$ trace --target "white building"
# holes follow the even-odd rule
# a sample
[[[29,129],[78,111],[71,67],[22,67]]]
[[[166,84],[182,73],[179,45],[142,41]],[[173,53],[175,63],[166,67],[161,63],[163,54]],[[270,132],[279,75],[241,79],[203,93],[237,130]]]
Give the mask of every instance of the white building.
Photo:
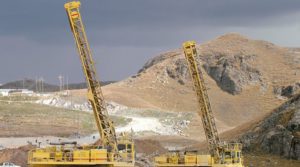
[[[21,94],[32,96],[34,93],[33,91],[26,89],[22,89]]]
[[[26,95],[30,96],[34,94],[34,92],[30,90],[26,89],[0,89],[0,96],[9,96],[9,95],[14,93],[18,93],[22,95]]]
[[[11,90],[12,89],[0,89],[0,95],[3,96],[8,96]]]

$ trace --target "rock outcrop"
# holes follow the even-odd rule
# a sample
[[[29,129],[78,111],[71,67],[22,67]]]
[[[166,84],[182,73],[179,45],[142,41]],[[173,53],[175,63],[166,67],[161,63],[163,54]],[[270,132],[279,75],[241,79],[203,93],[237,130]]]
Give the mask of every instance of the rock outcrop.
[[[293,97],[289,100],[276,109],[275,109],[273,113],[254,127],[251,130],[241,137],[241,140],[244,144],[245,148],[249,150],[255,149],[259,149],[266,152],[286,157],[295,159],[300,160],[300,94]]]
[[[282,86],[278,88],[276,88],[274,89],[274,93],[279,95],[282,96],[287,97],[291,97],[296,94],[299,93],[300,93],[300,82],[298,82],[291,85],[283,86]]]
[[[208,74],[216,81],[220,88],[232,94],[239,94],[242,90],[244,86],[253,83],[259,83],[261,80],[261,76],[260,71],[252,67],[248,62],[255,59],[255,55],[242,55],[244,54],[236,55],[229,55],[223,54],[221,55],[203,55],[203,57],[207,58],[204,67]]]
[[[258,42],[249,39],[241,35],[232,33],[233,34],[227,34],[207,43],[197,46],[197,48],[200,60],[200,64],[205,71],[214,79],[220,88],[224,91],[234,95],[240,94],[245,87],[256,84],[263,85],[262,73],[255,65],[262,55],[262,53],[255,51],[260,49],[269,51],[269,49],[273,50],[277,50],[278,48],[271,44],[266,42]],[[137,75],[138,76],[145,72],[153,67],[160,66],[160,71],[156,75],[167,75],[162,77],[163,78],[168,77],[176,80],[179,84],[184,85],[189,77],[187,65],[182,50],[177,49],[160,55],[148,61],[142,68]],[[270,46],[266,49],[265,47],[261,48],[261,46],[256,46],[255,42],[260,44]],[[228,44],[230,45],[223,45]]]

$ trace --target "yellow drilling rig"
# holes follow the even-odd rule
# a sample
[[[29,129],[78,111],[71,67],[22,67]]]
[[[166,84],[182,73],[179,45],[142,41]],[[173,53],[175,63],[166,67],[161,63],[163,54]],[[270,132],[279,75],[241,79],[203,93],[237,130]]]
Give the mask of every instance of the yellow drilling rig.
[[[49,146],[45,148],[38,148],[30,151],[28,155],[28,165],[32,167],[54,167],[85,166],[110,167],[133,167],[135,162],[135,152],[133,140],[129,136],[124,133],[118,137],[117,137],[113,123],[109,118],[102,92],[100,83],[97,77],[96,70],[87,38],[79,9],[81,4],[78,0],[64,4],[66,10],[71,28],[75,41],[88,87],[88,99],[92,107],[95,119],[100,136],[101,137],[100,144],[85,146],[80,146],[75,142],[69,142],[53,143]]]
[[[196,167],[204,166],[209,167],[243,167],[243,159],[241,153],[242,145],[239,143],[226,143],[220,141],[214,118],[206,88],[205,86],[204,79],[202,72],[198,67],[200,67],[197,60],[197,56],[196,43],[193,41],[188,41],[183,44],[183,48],[186,60],[188,65],[194,88],[196,94],[199,107],[198,113],[201,118],[202,123],[208,144],[209,154],[206,155],[198,153],[198,151],[172,151],[166,154],[155,157],[154,161],[156,167],[187,167],[191,166]]]

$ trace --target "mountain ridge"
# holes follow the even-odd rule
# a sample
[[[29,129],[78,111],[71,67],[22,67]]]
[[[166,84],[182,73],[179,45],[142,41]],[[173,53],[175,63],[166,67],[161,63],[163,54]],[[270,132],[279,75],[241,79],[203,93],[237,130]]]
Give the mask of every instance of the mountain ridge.
[[[18,80],[5,83],[1,85],[0,84],[0,89],[26,89],[34,91],[41,91],[41,83],[36,81],[37,80],[29,79],[25,79],[23,80]],[[82,83],[72,83],[63,85],[63,86],[66,90],[68,88],[69,90],[78,89],[86,89],[87,87],[85,82],[80,82]],[[52,92],[59,91],[60,89],[60,87],[58,85],[46,83],[44,81],[43,86],[43,91],[46,92]],[[117,81],[104,81],[100,83],[104,86],[115,82]]]

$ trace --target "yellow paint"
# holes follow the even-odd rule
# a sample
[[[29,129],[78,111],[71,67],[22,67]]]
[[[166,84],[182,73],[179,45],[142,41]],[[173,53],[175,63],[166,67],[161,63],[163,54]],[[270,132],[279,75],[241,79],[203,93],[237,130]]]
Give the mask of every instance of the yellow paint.
[[[73,161],[76,162],[89,162],[90,160],[90,151],[88,150],[74,150],[73,153]]]
[[[108,160],[108,154],[106,149],[92,149],[90,150],[91,154],[91,162],[104,162]]]

